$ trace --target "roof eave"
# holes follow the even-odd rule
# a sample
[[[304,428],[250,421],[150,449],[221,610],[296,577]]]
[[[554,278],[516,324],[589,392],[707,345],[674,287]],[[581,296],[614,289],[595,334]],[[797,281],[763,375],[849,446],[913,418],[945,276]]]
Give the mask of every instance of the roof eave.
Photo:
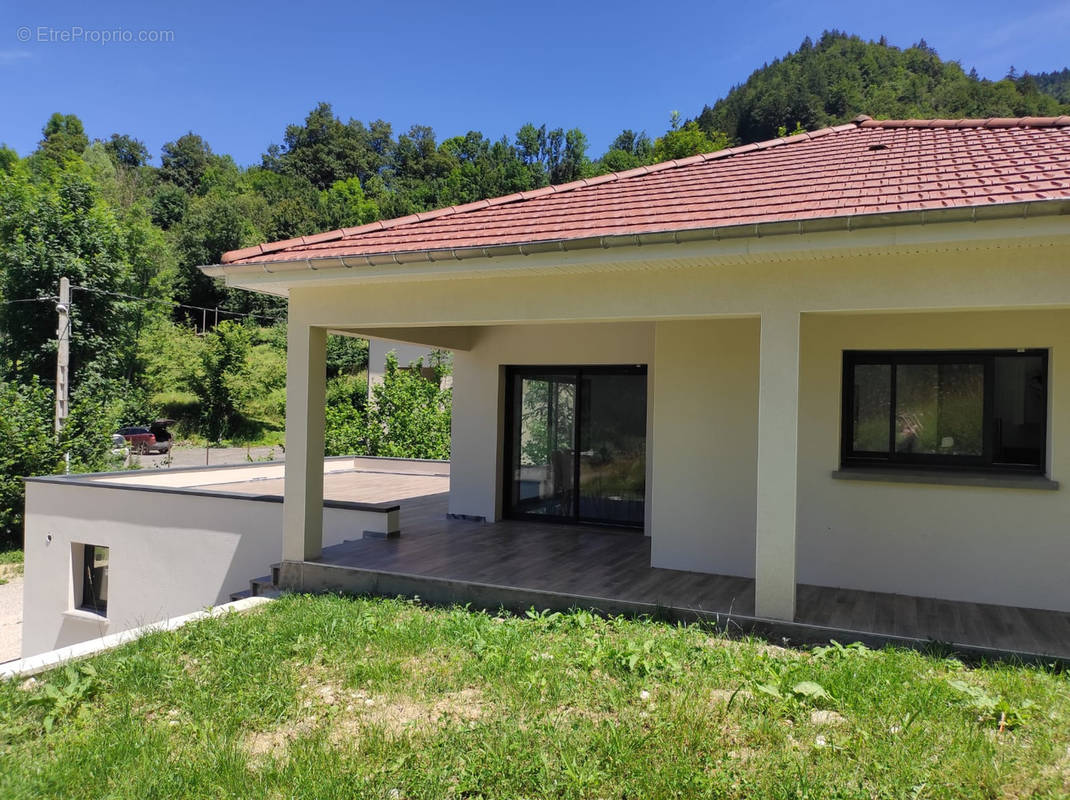
[[[395,266],[418,263],[433,263],[534,255],[554,252],[569,253],[582,250],[663,245],[820,233],[861,231],[869,229],[960,222],[1070,215],[1070,199],[1054,199],[972,206],[848,215],[697,228],[686,228],[635,234],[623,234],[537,241],[477,247],[443,248],[340,256],[302,257],[284,260],[251,261],[240,264],[220,264],[199,266],[202,272],[211,277],[234,277],[251,274],[305,273],[319,269]]]

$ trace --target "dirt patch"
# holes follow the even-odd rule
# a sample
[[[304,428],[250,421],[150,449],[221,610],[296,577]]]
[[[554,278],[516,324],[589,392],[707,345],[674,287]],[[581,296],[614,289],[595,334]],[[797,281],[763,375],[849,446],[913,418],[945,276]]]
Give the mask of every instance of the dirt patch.
[[[446,693],[430,704],[406,697],[383,700],[372,697],[365,697],[362,706],[357,707],[357,713],[348,719],[358,727],[373,725],[395,735],[400,734],[415,723],[437,726],[453,721],[474,722],[483,716],[484,706],[481,692],[474,688],[467,688],[456,692]]]
[[[827,710],[815,710],[811,712],[810,718],[811,724],[822,726],[837,726],[845,724],[847,719],[835,711]]]
[[[329,739],[335,745],[348,745],[366,735],[369,728],[395,736],[432,727],[444,726],[456,721],[473,723],[483,716],[485,705],[480,690],[471,687],[423,701],[406,696],[390,698],[378,697],[364,690],[344,688],[339,682],[317,674],[308,676],[301,690],[300,715],[267,730],[250,731],[242,738],[241,747],[256,766],[270,759],[285,759],[293,741],[325,728]]]
[[[290,745],[299,738],[313,731],[320,724],[320,719],[314,715],[296,720],[291,720],[271,730],[250,732],[243,739],[241,747],[254,763],[258,764],[273,758],[281,760],[287,756]]]
[[[596,723],[600,723],[604,721],[615,722],[619,720],[620,716],[618,712],[586,708],[581,708],[570,705],[564,705],[555,709],[554,716],[560,717],[572,720],[585,720]]]
[[[728,637],[718,637],[710,636],[703,641],[702,645],[709,648],[756,649],[758,653],[772,657],[797,660],[803,657],[803,653],[793,648],[780,646],[760,641],[749,642]]]
[[[739,689],[713,689],[710,693],[710,701],[712,705],[720,705],[732,702],[734,696],[736,704],[748,699],[752,696],[750,691],[745,689]]]

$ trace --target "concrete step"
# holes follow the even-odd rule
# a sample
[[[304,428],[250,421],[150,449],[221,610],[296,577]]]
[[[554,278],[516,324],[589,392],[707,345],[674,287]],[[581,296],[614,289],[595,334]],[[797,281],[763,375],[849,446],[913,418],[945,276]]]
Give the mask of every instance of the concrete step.
[[[251,588],[246,590],[239,591],[230,594],[230,599],[232,602],[235,601],[248,598],[253,596]]]
[[[250,589],[253,596],[261,596],[266,591],[275,587],[275,581],[271,575],[266,575],[250,580]]]

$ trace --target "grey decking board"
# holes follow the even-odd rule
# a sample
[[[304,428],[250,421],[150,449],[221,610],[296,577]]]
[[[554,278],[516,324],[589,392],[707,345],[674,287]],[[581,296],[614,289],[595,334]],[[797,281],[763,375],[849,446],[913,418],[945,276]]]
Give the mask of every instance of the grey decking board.
[[[489,523],[446,519],[447,495],[443,493],[401,500],[402,537],[397,540],[354,540],[325,550],[319,564],[327,570],[333,565],[409,575],[406,581],[449,579],[453,593],[463,596],[465,584],[472,585],[472,597],[487,598],[495,587],[515,587],[514,597],[556,597],[559,602],[589,603],[643,609],[647,614],[659,607],[688,608],[716,615],[754,616],[754,579],[650,567],[650,539],[638,533],[528,521]],[[1032,653],[1070,658],[1070,614],[801,584],[797,591],[797,620],[804,627],[841,633],[842,642],[869,632],[887,635],[891,641],[933,640],[980,648],[984,652]]]

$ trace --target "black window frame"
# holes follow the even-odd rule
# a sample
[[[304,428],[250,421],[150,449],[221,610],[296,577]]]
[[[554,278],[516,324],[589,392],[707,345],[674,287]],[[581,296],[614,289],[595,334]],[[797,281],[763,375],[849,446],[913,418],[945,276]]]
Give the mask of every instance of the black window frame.
[[[844,350],[841,392],[841,467],[870,467],[972,470],[976,471],[1042,474],[1046,473],[1050,406],[1048,401],[1050,389],[1049,354],[1048,349],[1033,349],[903,351],[887,350]],[[984,368],[982,454],[978,456],[913,453],[900,453],[895,450],[897,366],[913,364],[970,364],[981,364]],[[995,383],[995,361],[997,357],[1041,357],[1044,380],[1045,405],[1041,433],[1040,463],[1036,465],[999,461],[995,459],[995,426],[994,407]],[[854,369],[858,366],[890,366],[890,381],[889,452],[853,451],[855,390]]]
[[[511,501],[513,482],[512,464],[516,454],[513,438],[514,408],[516,397],[515,378],[540,377],[551,373],[574,378],[577,387],[576,410],[574,437],[577,443],[582,442],[584,432],[581,407],[586,403],[580,388],[584,375],[640,375],[646,377],[646,391],[650,397],[649,364],[628,364],[570,365],[554,364],[549,365],[504,365],[504,407],[502,417],[502,453],[503,459],[500,484],[502,512],[506,519],[523,520],[566,525],[583,525],[641,531],[645,530],[645,522],[631,522],[582,516],[578,510],[578,495],[572,513],[563,516],[531,513],[515,508]],[[581,467],[580,458],[574,458],[573,471],[573,486],[580,487]],[[649,447],[649,442],[645,441],[644,447]]]
[[[110,547],[90,544],[84,544],[83,549],[82,586],[82,600],[79,609],[107,617],[107,598],[100,599],[100,589],[103,582],[100,578],[107,572],[110,565]],[[101,567],[95,567],[95,552],[98,548],[108,550],[108,563]]]

